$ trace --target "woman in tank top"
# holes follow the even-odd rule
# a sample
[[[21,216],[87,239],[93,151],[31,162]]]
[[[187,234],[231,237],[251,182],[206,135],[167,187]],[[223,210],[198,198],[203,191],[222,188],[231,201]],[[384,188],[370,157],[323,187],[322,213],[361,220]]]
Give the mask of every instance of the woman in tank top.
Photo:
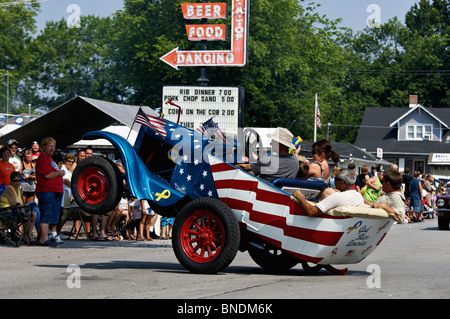
[[[0,197],[0,208],[15,206],[17,205],[21,206],[23,205],[22,194],[20,187],[22,183],[22,173],[15,171],[10,174],[11,183],[2,193]],[[25,239],[31,242],[33,241],[32,234],[32,228],[36,220],[37,215],[35,211],[29,213],[24,213],[25,220],[30,218],[29,222],[25,224],[24,231],[24,235]]]
[[[304,179],[311,181],[317,181],[328,182],[330,175],[330,171],[328,163],[329,158],[336,163],[339,161],[339,155],[337,151],[333,150],[330,142],[324,139],[323,140],[316,142],[312,145],[311,153],[313,162],[309,166],[309,172]]]
[[[22,183],[21,188],[23,195],[23,203],[27,203],[35,200],[35,188],[36,187],[35,180],[36,180],[35,169],[31,159],[32,159],[32,153],[31,149],[26,149],[23,154],[21,158],[21,170],[24,179]]]

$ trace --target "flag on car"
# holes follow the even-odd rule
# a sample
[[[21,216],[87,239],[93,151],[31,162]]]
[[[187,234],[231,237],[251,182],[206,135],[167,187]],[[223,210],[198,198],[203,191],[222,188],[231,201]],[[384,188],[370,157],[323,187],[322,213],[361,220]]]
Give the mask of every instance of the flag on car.
[[[227,142],[227,141],[223,133],[219,127],[217,123],[214,122],[212,116],[210,119],[200,124],[196,131],[204,135],[208,136],[212,136],[214,135],[216,140]]]
[[[139,124],[144,125],[159,134],[164,138],[165,138],[167,133],[165,129],[166,121],[160,118],[146,114],[140,107],[134,121],[134,122]]]

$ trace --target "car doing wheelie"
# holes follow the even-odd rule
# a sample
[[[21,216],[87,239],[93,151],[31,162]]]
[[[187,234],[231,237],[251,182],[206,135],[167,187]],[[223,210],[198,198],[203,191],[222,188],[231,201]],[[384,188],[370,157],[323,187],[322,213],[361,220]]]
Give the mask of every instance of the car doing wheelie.
[[[93,214],[103,214],[113,209],[124,194],[148,201],[153,210],[162,216],[175,217],[172,243],[175,255],[181,264],[192,273],[214,273],[224,270],[233,260],[238,250],[248,251],[252,259],[260,266],[273,271],[289,269],[300,262],[307,273],[314,273],[323,267],[334,273],[343,274],[346,270],[338,271],[330,264],[351,264],[360,262],[375,249],[386,235],[393,222],[384,211],[369,209],[368,215],[359,210],[354,212],[349,207],[317,217],[309,217],[304,214],[300,205],[291,199],[290,193],[297,188],[303,189],[308,196],[316,196],[324,185],[315,185],[295,180],[279,180],[271,184],[232,165],[241,156],[237,142],[204,135],[164,119],[158,119],[157,125],[153,125],[157,114],[147,114],[151,124],[141,126],[135,145],[131,146],[124,138],[112,133],[100,131],[86,133],[83,139],[94,139],[103,138],[112,143],[120,155],[125,171],[124,177],[113,162],[106,158],[93,156],[84,160],[77,165],[72,178],[72,189],[75,200],[82,209]]]

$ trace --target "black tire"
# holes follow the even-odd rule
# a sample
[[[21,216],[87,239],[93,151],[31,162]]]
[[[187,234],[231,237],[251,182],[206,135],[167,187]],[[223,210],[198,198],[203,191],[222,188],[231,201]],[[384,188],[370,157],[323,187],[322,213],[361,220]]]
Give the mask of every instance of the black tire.
[[[318,265],[311,266],[306,262],[302,262],[302,267],[306,274],[311,275],[316,275],[323,267],[324,266]]]
[[[107,213],[115,208],[120,201],[123,191],[123,181],[120,172],[115,164],[111,161],[105,158],[97,156],[92,156],[80,162],[76,167],[73,173],[71,181],[71,186],[73,197],[80,208],[84,211],[91,214],[102,215]]]
[[[175,220],[173,231],[172,241],[174,252],[179,262],[188,270],[194,273],[210,274],[219,272],[226,268],[234,259],[238,250],[240,241],[240,232],[239,225],[230,208],[219,200],[210,198],[198,198],[187,203],[180,211]]]
[[[444,217],[438,216],[438,229],[441,230],[449,230],[449,227],[450,219]]]
[[[266,270],[273,272],[289,270],[290,269],[298,264],[299,260],[284,251],[264,242],[258,242],[256,247],[250,243],[248,247],[248,251],[251,257],[258,265]]]

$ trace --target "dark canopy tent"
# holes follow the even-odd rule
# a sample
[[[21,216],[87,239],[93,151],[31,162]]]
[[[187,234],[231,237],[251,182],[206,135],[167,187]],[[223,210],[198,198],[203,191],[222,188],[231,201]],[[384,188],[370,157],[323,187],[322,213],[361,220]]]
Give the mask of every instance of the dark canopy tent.
[[[78,96],[37,119],[27,124],[22,127],[0,137],[0,144],[4,146],[9,139],[16,139],[21,147],[31,146],[31,142],[35,140],[39,142],[46,137],[53,137],[57,143],[57,148],[64,148],[78,141],[82,138],[83,134],[90,131],[101,130],[118,121],[135,130],[141,127],[137,124],[133,126],[134,119],[140,106],[119,104]],[[148,107],[142,106],[143,110],[147,113],[156,115],[156,113]]]

